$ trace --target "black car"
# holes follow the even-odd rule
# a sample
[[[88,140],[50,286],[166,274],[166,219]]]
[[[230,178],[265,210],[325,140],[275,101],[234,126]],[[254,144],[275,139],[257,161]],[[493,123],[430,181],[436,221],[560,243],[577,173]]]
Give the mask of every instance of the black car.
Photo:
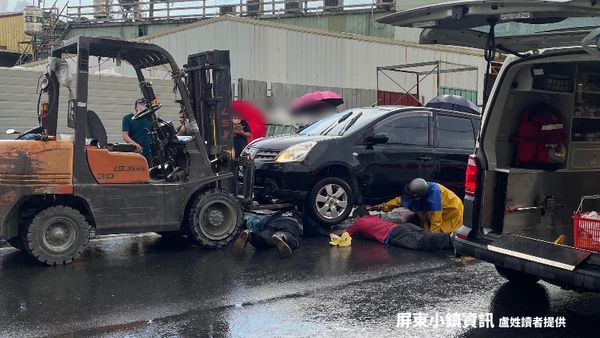
[[[464,180],[467,161],[475,146],[475,136],[480,124],[480,115],[420,107],[379,106],[353,109],[341,112],[314,123],[299,133],[263,139],[249,145],[241,155],[253,158],[256,164],[255,179],[255,196],[258,201],[276,199],[299,204],[319,222],[327,224],[337,224],[348,216],[354,203],[378,203],[400,195],[405,182],[417,177],[421,177],[441,183],[459,194],[464,194]]]

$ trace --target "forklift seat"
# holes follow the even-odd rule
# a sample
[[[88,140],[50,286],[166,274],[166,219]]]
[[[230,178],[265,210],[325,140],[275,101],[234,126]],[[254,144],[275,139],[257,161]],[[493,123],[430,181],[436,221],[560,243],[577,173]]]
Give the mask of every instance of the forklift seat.
[[[92,143],[96,143],[100,148],[105,148],[107,145],[107,135],[106,130],[102,122],[96,113],[92,110],[88,110],[87,115],[87,129],[86,133],[88,138],[93,140]]]
[[[92,110],[88,110],[87,115],[87,134],[88,138],[92,140],[89,144],[96,146],[100,148],[105,148],[112,152],[136,152],[136,147],[131,144],[109,144],[107,141],[107,135],[106,130],[102,122],[96,113]]]

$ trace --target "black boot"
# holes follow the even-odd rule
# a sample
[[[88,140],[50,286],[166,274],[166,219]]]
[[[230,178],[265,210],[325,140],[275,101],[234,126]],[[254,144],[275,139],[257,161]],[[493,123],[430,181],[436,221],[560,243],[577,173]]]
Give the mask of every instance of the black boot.
[[[291,258],[292,256],[292,251],[288,244],[285,241],[285,235],[280,232],[276,232],[271,238],[272,243],[276,246],[279,252],[281,258]]]
[[[243,254],[247,243],[249,239],[251,234],[251,230],[243,230],[235,241],[233,249],[235,255],[240,256]]]

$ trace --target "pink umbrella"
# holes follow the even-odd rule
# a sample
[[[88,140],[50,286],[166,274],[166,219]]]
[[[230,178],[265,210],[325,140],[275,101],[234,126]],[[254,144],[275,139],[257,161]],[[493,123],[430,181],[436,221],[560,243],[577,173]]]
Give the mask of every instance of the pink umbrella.
[[[266,134],[266,127],[264,119],[261,110],[249,101],[237,100],[233,100],[231,106],[232,110],[238,112],[241,118],[247,122],[250,128],[252,135],[252,137],[248,139],[248,143],[255,139],[262,137]]]
[[[344,103],[343,98],[335,92],[327,91],[318,91],[306,94],[299,98],[293,101],[290,109],[292,113],[311,112],[325,108],[329,108],[336,107]]]

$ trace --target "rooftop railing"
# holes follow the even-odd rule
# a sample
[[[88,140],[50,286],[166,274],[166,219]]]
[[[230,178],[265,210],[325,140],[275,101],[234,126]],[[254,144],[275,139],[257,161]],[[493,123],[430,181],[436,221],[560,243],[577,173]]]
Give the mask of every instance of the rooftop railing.
[[[103,22],[135,22],[203,18],[228,14],[249,17],[296,16],[310,14],[315,14],[362,10],[393,11],[395,7],[395,0],[259,0],[160,0],[108,0],[103,3],[96,2],[90,5],[68,5],[65,17],[71,22],[88,22],[92,21]]]

